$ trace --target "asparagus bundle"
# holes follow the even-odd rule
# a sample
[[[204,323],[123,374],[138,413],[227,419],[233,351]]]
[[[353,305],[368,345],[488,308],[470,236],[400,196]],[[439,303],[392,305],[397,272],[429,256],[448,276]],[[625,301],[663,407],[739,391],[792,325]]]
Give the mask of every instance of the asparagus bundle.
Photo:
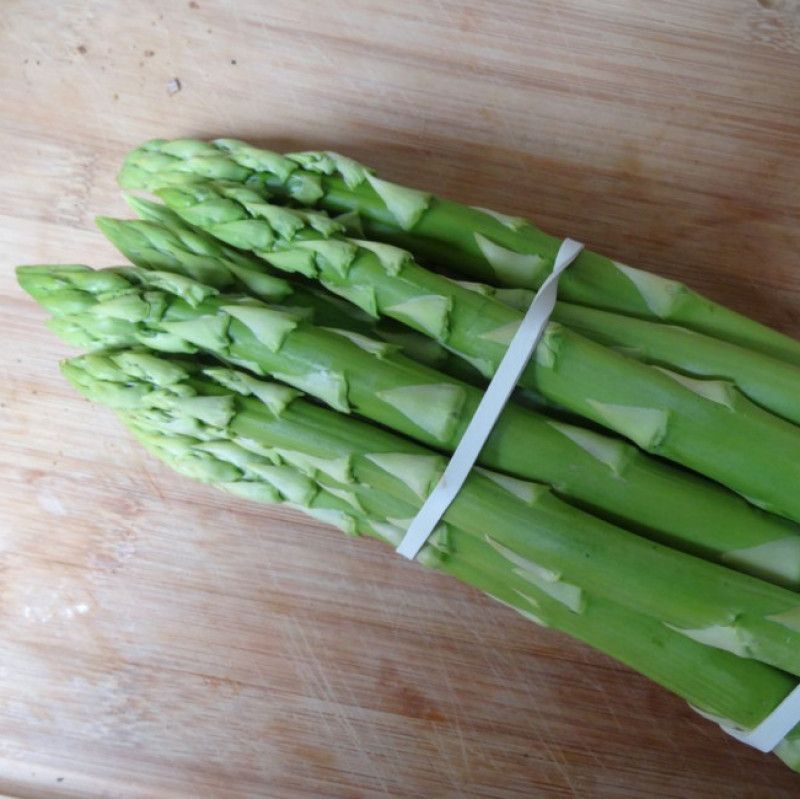
[[[79,346],[130,346],[138,343],[175,352],[190,352],[198,348],[232,364],[245,366],[256,374],[269,374],[308,392],[337,410],[352,411],[430,446],[452,452],[480,400],[481,391],[409,360],[381,342],[360,335],[317,327],[292,309],[260,305],[253,298],[218,294],[215,289],[178,274],[129,268],[94,271],[73,266],[19,268],[20,285],[54,314],[54,330]],[[481,464],[521,478],[546,483],[585,507],[602,509],[605,514],[662,541],[795,587],[800,571],[800,538],[795,525],[759,510],[712,483],[645,456],[632,447],[586,429],[558,422],[512,404],[505,409],[481,456]]]
[[[66,376],[87,398],[113,407],[139,440],[152,452],[180,472],[246,498],[269,503],[284,502],[338,526],[350,535],[369,535],[394,545],[421,500],[409,484],[409,474],[399,464],[418,458],[437,459],[436,455],[380,430],[305,402],[298,392],[233,370],[128,350],[74,358],[61,365]],[[512,505],[515,513],[526,517],[547,495],[540,492],[532,506],[524,502],[500,474],[473,475],[457,503],[471,507],[466,516],[454,508],[452,515],[470,522],[441,524],[420,554],[420,561],[477,587],[536,622],[560,629],[623,661],[683,697],[704,713],[748,729],[758,723],[793,687],[794,681],[778,670],[691,639],[652,618],[576,586],[527,559],[527,548],[510,549],[502,523],[495,520],[495,503]],[[775,752],[797,769],[800,729],[793,730]]]
[[[86,397],[113,407],[141,444],[178,471],[255,501],[289,504],[356,534],[397,544],[438,478],[481,398],[480,386],[494,373],[536,287],[549,272],[557,243],[523,221],[480,209],[470,209],[388,183],[349,159],[329,153],[303,153],[285,157],[230,140],[212,143],[152,141],[128,157],[120,179],[130,187],[157,189],[169,208],[131,197],[139,222],[101,218],[98,225],[136,267],[35,266],[18,269],[20,284],[54,315],[49,324],[62,338],[95,351],[64,363],[64,373]],[[725,726],[753,729],[793,689],[800,674],[799,596],[780,585],[800,586],[800,538],[796,524],[763,509],[800,521],[800,502],[791,491],[800,471],[797,390],[800,386],[800,345],[662,279],[586,252],[564,278],[562,301],[520,386],[541,405],[540,412],[509,404],[467,482],[417,559],[477,587],[531,619],[558,628],[616,657],[670,689]],[[502,285],[460,282],[426,271],[400,243],[422,258]],[[792,768],[800,769],[800,724],[775,750]],[[747,497],[643,453],[638,447],[680,462]],[[597,433],[592,424],[610,428],[638,446]],[[566,411],[580,420],[576,426],[558,417]],[[324,211],[348,212],[333,220]],[[328,406],[309,403],[301,391]]]
[[[119,178],[125,187],[152,189],[201,177],[262,184],[274,192],[303,205],[317,205],[333,212],[357,212],[366,236],[404,246],[430,262],[490,283],[536,289],[551,270],[560,241],[542,232],[526,220],[487,209],[469,207],[375,177],[372,170],[344,156],[329,152],[294,153],[285,156],[231,139],[220,139],[212,143],[182,139],[170,141],[155,139],[129,153]],[[800,343],[703,297],[680,284],[585,250],[560,280],[560,296],[568,301],[639,317],[677,324],[800,365]]]
[[[731,487],[759,506],[800,521],[800,500],[794,488],[800,478],[800,429],[754,405],[730,384],[719,381],[698,381],[681,374],[651,368],[597,344],[556,323],[551,323],[520,381],[563,407],[620,433],[644,449],[676,461]],[[235,245],[251,249],[279,268],[317,278],[327,287],[372,313],[385,313],[438,340],[485,372],[493,373],[521,319],[521,313],[487,295],[482,295],[418,266],[406,252],[388,245],[323,233],[308,224],[292,209],[270,204],[261,194],[237,184],[205,183],[159,190],[159,194],[186,220]],[[719,458],[720,442],[725,442],[727,458]],[[786,460],[776,464],[775,452],[785,453]]]

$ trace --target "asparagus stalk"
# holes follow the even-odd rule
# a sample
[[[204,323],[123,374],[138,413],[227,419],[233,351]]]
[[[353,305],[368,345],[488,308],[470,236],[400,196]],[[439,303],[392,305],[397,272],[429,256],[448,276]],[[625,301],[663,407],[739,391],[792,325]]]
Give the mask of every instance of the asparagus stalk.
[[[800,479],[800,429],[754,405],[730,384],[717,381],[698,381],[651,368],[593,342],[556,323],[550,323],[519,385],[532,388],[554,403],[625,436],[645,450],[678,462],[728,486],[763,508],[800,522],[800,497],[794,489]],[[386,314],[439,341],[484,372],[493,373],[521,319],[520,313],[491,297],[481,295],[417,265],[406,252],[388,245],[318,233],[291,209],[269,204],[261,194],[238,185],[206,183],[160,190],[159,195],[187,221],[232,244],[255,251],[277,268],[319,278],[322,284],[374,314]],[[776,464],[775,452],[785,453],[787,460]]]
[[[56,331],[65,338],[94,347],[144,345],[173,352],[194,352],[199,348],[227,362],[244,366],[257,374],[271,374],[306,391],[336,409],[357,413],[439,450],[453,451],[482,396],[480,391],[414,363],[370,339],[349,337],[317,328],[287,311],[256,304],[255,300],[215,294],[215,290],[181,275],[124,268],[97,271],[68,267],[19,267],[20,285],[56,315]],[[582,428],[565,425],[511,404],[505,409],[480,458],[484,466],[555,487],[559,493],[591,510],[600,508],[604,514],[664,542],[794,587],[800,583],[800,537],[794,524],[762,512],[714,484],[643,455],[633,447]]]
[[[373,535],[394,544],[419,501],[402,486],[400,492],[388,492],[371,481],[376,472],[365,465],[387,454],[410,453],[408,443],[367,425],[305,403],[293,390],[226,369],[209,368],[199,375],[195,365],[161,359],[145,352],[92,354],[65,362],[62,367],[69,380],[90,399],[112,406],[151,450],[179,471],[241,496],[264,502],[288,501],[336,524],[347,533]],[[781,672],[696,641],[644,615],[567,584],[558,574],[546,579],[498,541],[501,535],[491,505],[485,505],[468,528],[451,523],[438,530],[423,552],[426,564],[471,583],[537,621],[561,629],[624,661],[687,699],[703,711],[750,728],[756,724],[792,689],[794,681]],[[499,501],[529,516],[531,507],[501,487],[502,475],[469,478],[472,485],[481,483]]]
[[[210,142],[179,140],[152,140],[128,154],[118,180],[128,188],[153,189],[202,177],[262,184],[286,198],[307,205],[315,204],[332,212],[357,211],[366,236],[408,248],[424,260],[485,282],[536,289],[550,272],[560,242],[523,219],[480,208],[473,208],[377,178],[369,168],[336,153],[308,152],[285,156],[228,138]],[[648,319],[671,322],[800,365],[800,343],[702,296],[681,284],[585,250],[560,280],[560,295],[568,301]]]

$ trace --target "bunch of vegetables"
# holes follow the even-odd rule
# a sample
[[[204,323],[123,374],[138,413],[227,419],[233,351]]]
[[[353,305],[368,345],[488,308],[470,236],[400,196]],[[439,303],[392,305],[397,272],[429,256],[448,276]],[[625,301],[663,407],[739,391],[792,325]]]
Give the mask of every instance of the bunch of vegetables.
[[[373,171],[340,154],[316,152],[282,155],[235,141],[155,140],[128,154],[119,178],[123,188],[152,191],[164,204],[130,196],[137,220],[100,218],[99,227],[132,265],[95,270],[77,265],[19,266],[20,285],[52,314],[51,329],[88,353],[63,362],[63,373],[84,396],[113,408],[139,442],[178,471],[253,501],[289,504],[355,535],[370,535],[396,546],[447,463],[537,288],[552,268],[558,242],[522,219],[455,203],[378,178]],[[727,728],[753,729],[796,687],[800,671],[800,378],[800,343],[705,299],[681,285],[584,250],[560,281],[560,301],[513,400],[504,410],[467,482],[417,559],[480,589],[538,623],[562,630],[626,663],[682,697]],[[800,725],[774,750],[790,767],[800,770]]]

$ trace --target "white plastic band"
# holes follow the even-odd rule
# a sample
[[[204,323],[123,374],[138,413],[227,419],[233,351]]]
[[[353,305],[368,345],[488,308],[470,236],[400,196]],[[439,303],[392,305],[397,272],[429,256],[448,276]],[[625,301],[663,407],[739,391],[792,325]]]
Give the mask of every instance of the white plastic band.
[[[583,248],[581,243],[566,238],[558,250],[552,272],[541,285],[510,343],[471,420],[440,479],[416,515],[396,551],[407,558],[414,559],[460,490],[539,341],[555,305],[559,275],[574,261]]]
[[[747,731],[743,731],[726,725],[721,725],[723,729],[733,737],[764,753],[771,752],[781,741],[800,721],[800,683],[757,727]]]

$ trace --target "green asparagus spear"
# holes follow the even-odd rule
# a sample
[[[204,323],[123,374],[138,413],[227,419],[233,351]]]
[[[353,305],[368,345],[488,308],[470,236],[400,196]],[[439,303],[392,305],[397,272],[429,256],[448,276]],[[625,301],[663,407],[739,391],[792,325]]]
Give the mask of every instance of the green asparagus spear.
[[[800,429],[754,405],[730,384],[718,381],[700,381],[649,367],[593,342],[556,323],[550,323],[519,385],[532,388],[554,403],[617,432],[648,451],[676,461],[728,486],[763,508],[800,522],[800,497],[794,488],[800,479]],[[204,183],[159,190],[161,197],[187,221],[228,242],[255,251],[277,268],[319,278],[322,284],[374,314],[386,314],[438,340],[489,375],[496,369],[521,319],[520,313],[491,297],[481,295],[417,265],[407,252],[387,245],[318,232],[291,209],[269,204],[259,192],[230,183]]]
[[[285,156],[231,139],[213,141],[179,140],[151,140],[128,154],[118,180],[125,187],[153,189],[202,177],[263,184],[272,191],[304,205],[315,204],[331,212],[357,211],[366,236],[405,247],[429,262],[485,282],[536,289],[551,270],[560,243],[525,220],[481,208],[473,208],[377,178],[370,169],[336,153],[308,152]],[[676,324],[800,365],[800,343],[702,296],[682,285],[585,250],[560,280],[561,298],[583,305]]]
[[[97,347],[143,345],[175,352],[191,352],[200,348],[231,363],[243,364],[257,374],[272,373],[341,410],[353,411],[440,450],[453,451],[481,398],[481,392],[397,355],[380,343],[364,337],[350,338],[294,318],[291,313],[259,305],[250,299],[216,295],[215,290],[179,275],[126,268],[96,271],[74,267],[22,267],[17,271],[21,285],[55,315],[55,332],[82,346]],[[481,455],[483,465],[523,478],[547,483],[570,500],[661,541],[790,586],[800,585],[800,539],[795,525],[754,508],[721,487],[641,454],[636,448],[586,429],[557,422],[511,404],[506,408]]]
[[[244,497],[264,502],[288,501],[352,534],[368,534],[395,544],[418,503],[361,481],[363,461],[386,462],[386,451],[410,454],[407,443],[369,426],[306,404],[294,391],[229,369],[207,368],[199,375],[200,365],[155,357],[146,351],[92,354],[63,363],[64,374],[88,398],[114,407],[145,445],[178,471]],[[681,695],[704,712],[748,728],[759,722],[793,687],[793,681],[781,672],[693,640],[652,619],[571,585],[559,575],[546,576],[500,542],[492,506],[486,505],[468,529],[451,524],[440,526],[422,553],[424,562],[483,590],[535,620],[562,630],[614,656]],[[501,487],[502,476],[492,475],[484,486],[497,494],[495,501],[513,505],[525,516],[531,507]],[[793,731],[785,744],[791,748],[797,734]]]

